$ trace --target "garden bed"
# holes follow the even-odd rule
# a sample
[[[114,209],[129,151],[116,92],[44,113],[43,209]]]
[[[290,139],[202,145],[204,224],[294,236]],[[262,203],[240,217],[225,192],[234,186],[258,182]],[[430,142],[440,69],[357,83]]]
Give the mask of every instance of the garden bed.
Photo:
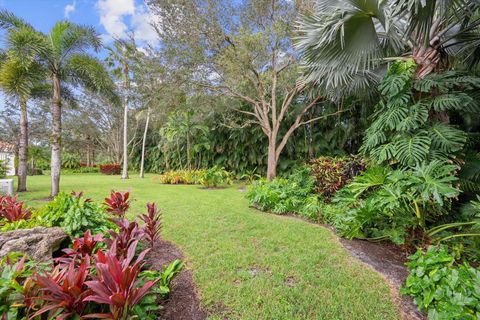
[[[191,271],[186,268],[173,280],[172,287],[172,291],[168,300],[163,303],[164,308],[161,312],[161,319],[168,320],[201,320],[206,319],[207,315],[205,311],[200,307],[200,303],[195,285],[193,279]],[[175,245],[168,241],[161,239],[155,245],[149,253],[147,257],[148,261],[153,269],[160,270],[165,266],[177,259],[184,260],[183,254]]]

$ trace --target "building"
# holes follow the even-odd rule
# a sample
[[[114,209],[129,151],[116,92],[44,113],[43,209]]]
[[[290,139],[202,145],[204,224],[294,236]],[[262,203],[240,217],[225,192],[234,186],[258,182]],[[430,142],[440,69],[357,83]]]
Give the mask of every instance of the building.
[[[15,146],[11,144],[1,141],[0,142],[0,161],[4,161],[6,165],[7,169],[7,176],[11,176],[15,175]]]

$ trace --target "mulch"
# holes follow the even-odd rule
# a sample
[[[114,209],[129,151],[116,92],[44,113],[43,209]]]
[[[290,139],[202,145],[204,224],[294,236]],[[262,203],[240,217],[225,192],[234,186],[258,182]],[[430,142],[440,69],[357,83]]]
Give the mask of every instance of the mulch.
[[[350,240],[339,238],[340,242],[354,257],[375,269],[379,273],[382,275],[390,286],[392,298],[398,307],[404,320],[421,320],[426,319],[426,315],[418,310],[411,297],[399,294],[400,288],[405,281],[408,275],[408,271],[406,266],[407,258],[411,253],[406,250],[402,247],[388,242],[374,242],[356,239]]]
[[[169,320],[203,320],[207,318],[207,312],[200,307],[200,302],[193,278],[192,273],[188,268],[188,262],[185,268],[181,271],[173,281],[170,296],[168,300],[162,302],[163,308],[158,319]],[[163,266],[167,265],[173,261],[179,259],[185,262],[185,259],[182,253],[175,245],[168,241],[164,240],[160,240],[155,245],[153,249],[148,254],[147,259],[152,268],[158,270],[162,270]]]

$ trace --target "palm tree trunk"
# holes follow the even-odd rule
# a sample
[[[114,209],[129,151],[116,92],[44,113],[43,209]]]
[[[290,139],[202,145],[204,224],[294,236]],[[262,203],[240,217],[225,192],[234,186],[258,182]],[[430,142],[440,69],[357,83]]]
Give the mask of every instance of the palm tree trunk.
[[[53,90],[52,113],[52,123],[51,146],[51,196],[54,197],[59,193],[60,187],[61,161],[61,93],[60,78],[59,74],[53,73]]]
[[[19,152],[18,175],[18,181],[17,192],[23,192],[27,190],[26,185],[27,176],[28,144],[28,128],[27,105],[27,98],[22,97],[20,101],[21,116],[20,131]]]
[[[186,138],[186,142],[187,162],[187,166],[188,170],[191,170],[191,158],[190,141],[190,136],[188,132],[187,133]]]
[[[146,140],[148,128],[150,117],[150,108],[147,109],[147,114],[145,128],[143,136],[142,147],[141,157],[140,174],[140,178],[144,178],[144,168],[145,152]]]

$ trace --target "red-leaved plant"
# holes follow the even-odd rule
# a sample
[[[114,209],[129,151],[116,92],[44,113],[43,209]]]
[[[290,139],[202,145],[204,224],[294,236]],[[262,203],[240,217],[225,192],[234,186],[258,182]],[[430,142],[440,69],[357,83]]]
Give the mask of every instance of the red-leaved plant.
[[[145,226],[143,228],[146,238],[152,248],[155,242],[159,240],[161,228],[161,212],[159,212],[155,203],[147,203],[147,214],[141,215],[141,219],[145,222]]]
[[[5,218],[8,222],[12,222],[20,220],[28,220],[31,216],[32,212],[28,209],[23,208],[24,202],[20,201],[17,201],[17,196],[12,197],[6,195],[4,196],[0,196],[0,217]]]
[[[130,206],[129,193],[130,192],[117,192],[113,190],[112,190],[109,198],[105,198],[105,200],[104,204],[107,206],[106,211],[111,213],[115,215],[123,217]]]
[[[69,265],[59,265],[55,267],[51,273],[43,275],[35,275],[33,278],[41,293],[36,299],[44,302],[40,310],[33,314],[32,319],[47,312],[49,312],[48,319],[67,319],[83,315],[87,302],[85,299],[93,292],[86,286],[86,280],[89,275],[90,267],[90,259],[85,259],[77,266],[73,259]]]
[[[94,292],[83,300],[109,305],[110,314],[92,314],[84,316],[84,318],[103,318],[117,320],[128,320],[132,307],[138,303],[158,280],[146,282],[143,286],[139,287],[139,275],[144,264],[144,258],[149,249],[140,253],[137,259],[133,261],[138,241],[133,241],[128,248],[126,257],[117,258],[115,244],[105,253],[99,250],[95,257],[97,274],[92,281],[87,281],[86,285]]]
[[[108,231],[111,237],[103,240],[109,248],[115,247],[116,253],[118,257],[125,257],[128,249],[133,242],[138,242],[144,237],[144,233],[135,220],[131,222],[126,219],[111,219],[119,228],[119,232],[118,233],[112,230]]]
[[[96,249],[97,244],[104,241],[102,234],[98,234],[92,237],[91,230],[86,230],[83,237],[74,239],[72,248],[66,248],[62,250],[65,254],[65,256],[56,259],[56,262],[65,264],[69,264],[73,259],[82,258],[82,259],[86,256],[92,256]]]

